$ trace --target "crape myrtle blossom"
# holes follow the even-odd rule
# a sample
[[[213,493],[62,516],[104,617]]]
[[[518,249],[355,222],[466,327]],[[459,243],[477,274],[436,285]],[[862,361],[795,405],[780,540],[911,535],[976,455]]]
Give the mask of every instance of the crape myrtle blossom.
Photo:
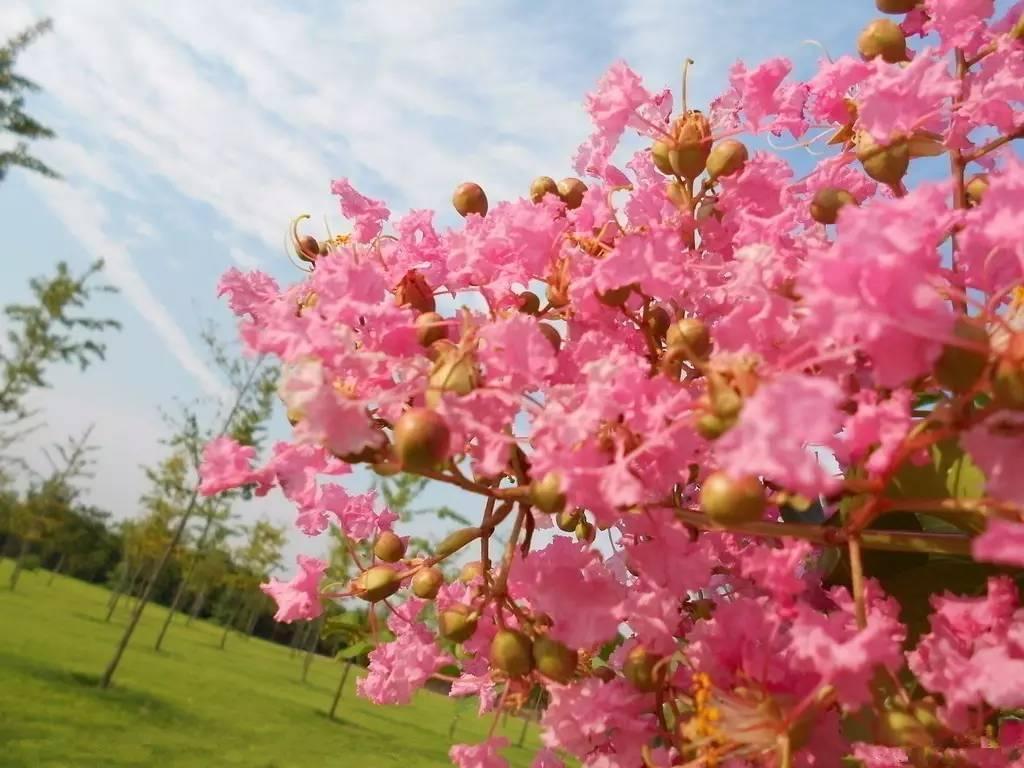
[[[300,556],[295,577],[266,585],[282,621],[314,618],[329,599],[356,598],[371,604],[369,667],[358,691],[377,704],[405,704],[433,676],[450,682],[452,696],[476,696],[482,716],[539,707],[542,745],[533,768],[619,768],[839,766],[846,757],[868,767],[953,764],[1004,766],[1024,761],[1015,712],[1024,707],[1024,615],[1017,589],[1024,560],[1024,416],[1024,327],[1020,322],[1024,172],[1017,141],[1024,136],[1024,3],[998,10],[990,0],[878,0],[887,17],[861,34],[856,52],[822,60],[801,80],[787,58],[732,66],[726,91],[703,110],[647,83],[624,62],[614,63],[583,102],[594,128],[573,160],[580,178],[524,180],[521,198],[497,202],[475,185],[461,185],[451,201],[464,222],[439,230],[432,211],[417,209],[399,217],[344,177],[330,184],[353,231],[301,251],[313,267],[303,281],[283,287],[262,273],[227,272],[220,284],[248,348],[282,363],[279,395],[293,432],[265,457],[222,436],[204,450],[201,491],[209,496],[242,486],[261,496],[276,488],[296,507],[296,527],[311,537],[335,527],[364,552],[357,569],[326,586],[324,562]],[[355,494],[338,481],[357,464],[386,477],[405,470],[457,488],[467,526],[420,550],[373,493]],[[454,745],[448,756],[460,768],[507,767],[508,741],[496,734],[478,743]],[[807,172],[774,147],[784,133],[816,153]],[[916,169],[929,162],[951,170],[918,183]],[[618,145],[638,137],[645,147],[629,156]]]

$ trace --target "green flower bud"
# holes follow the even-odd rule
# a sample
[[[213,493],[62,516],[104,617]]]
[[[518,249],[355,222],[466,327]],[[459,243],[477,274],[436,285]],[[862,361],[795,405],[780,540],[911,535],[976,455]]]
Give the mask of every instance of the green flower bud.
[[[396,592],[402,583],[397,572],[387,566],[374,566],[362,573],[357,580],[357,584],[363,591],[357,596],[368,602],[375,602],[385,599]]]
[[[855,152],[857,157],[868,176],[876,181],[892,186],[898,185],[906,174],[909,167],[910,155],[907,142],[898,141],[886,146],[879,145],[868,132],[861,132],[857,137]]]
[[[563,684],[569,682],[575,674],[578,663],[578,652],[545,635],[541,635],[533,643],[533,659],[535,667],[539,673],[550,679]]]
[[[976,205],[980,204],[989,186],[989,180],[987,174],[976,174],[969,179],[964,187],[968,202],[972,205]]]
[[[539,324],[539,329],[551,345],[553,348],[556,354],[560,351],[562,339],[558,331],[551,325],[543,322]]]
[[[394,426],[394,440],[396,456],[402,467],[407,471],[413,472],[430,471],[447,458],[449,454],[450,431],[443,417],[434,411],[423,408],[414,408],[403,413]]]
[[[636,645],[628,654],[623,667],[623,674],[630,683],[639,690],[645,692],[654,692],[664,685],[667,675],[666,665],[657,666],[663,657],[650,652],[641,645]]]
[[[897,63],[907,60],[906,38],[899,25],[888,19],[878,19],[869,23],[860,34],[857,41],[858,50],[864,60],[871,60],[880,56],[887,63]]]
[[[440,569],[433,567],[419,570],[413,577],[411,583],[412,591],[416,597],[427,600],[433,600],[436,596],[440,588],[444,583],[444,576]]]
[[[540,299],[536,294],[530,291],[525,291],[518,296],[519,303],[518,308],[520,312],[530,315],[535,315],[539,313],[540,309]]]
[[[524,677],[532,671],[533,665],[533,651],[531,639],[525,634],[517,630],[501,629],[495,635],[491,643],[489,657],[491,666],[512,678]]]
[[[530,186],[530,198],[532,202],[537,203],[541,201],[545,195],[549,194],[559,196],[559,192],[556,182],[551,177],[545,176],[539,176],[533,180]]]
[[[559,529],[566,532],[574,533],[581,519],[581,515],[579,511],[565,509],[557,514],[556,520],[556,524]]]
[[[482,532],[480,528],[476,527],[467,527],[455,531],[448,535],[436,548],[435,555],[438,559],[445,558],[458,551],[476,539],[479,538]]]
[[[951,344],[944,347],[936,363],[935,376],[940,385],[956,393],[966,392],[978,381],[988,364],[990,344],[988,333],[983,325],[976,320],[960,316],[955,322],[953,333],[955,337],[985,350],[984,352]]]
[[[707,158],[706,167],[708,174],[712,180],[733,175],[742,170],[749,156],[746,146],[740,141],[733,139],[725,139],[714,146]]]
[[[697,318],[690,317],[681,319],[669,326],[666,332],[666,344],[671,351],[681,353],[688,359],[691,355],[696,359],[702,359],[706,358],[711,348],[710,334],[706,325]]]
[[[876,7],[880,12],[888,14],[907,14],[920,4],[920,0],[876,0]]]
[[[374,546],[374,553],[377,558],[385,562],[392,563],[398,562],[405,554],[406,546],[401,538],[391,531],[382,531],[378,536]]]
[[[735,477],[723,471],[717,471],[708,476],[703,483],[700,492],[700,505],[703,511],[712,522],[724,526],[754,522],[762,518],[766,503],[764,487],[756,477],[749,475]]]
[[[574,532],[578,541],[589,543],[593,542],[596,536],[596,531],[594,526],[585,520],[581,520],[576,527]]]
[[[477,619],[472,613],[469,607],[461,604],[455,604],[439,614],[438,621],[439,634],[444,638],[457,643],[465,642],[475,633],[477,626]]]
[[[814,195],[810,207],[811,216],[816,222],[824,224],[834,224],[838,217],[839,210],[846,205],[857,204],[856,200],[851,193],[844,189],[833,187],[826,187],[821,189]]]
[[[577,178],[570,177],[564,179],[557,184],[558,194],[569,210],[577,209],[582,203],[583,197],[588,188],[586,184]]]
[[[425,312],[417,317],[415,325],[417,340],[420,345],[424,347],[429,347],[436,342],[447,338],[448,333],[447,326],[442,316],[436,312]]]
[[[548,514],[558,514],[565,508],[566,498],[561,488],[561,476],[556,472],[550,472],[538,481],[533,481],[530,486],[530,495],[532,505],[541,511]]]

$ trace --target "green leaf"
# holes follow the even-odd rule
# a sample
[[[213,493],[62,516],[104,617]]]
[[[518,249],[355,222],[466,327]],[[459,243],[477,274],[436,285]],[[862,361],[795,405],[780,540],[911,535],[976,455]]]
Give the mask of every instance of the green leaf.
[[[979,498],[984,494],[985,476],[955,440],[947,440],[933,445],[930,449],[929,461],[922,465],[906,462],[893,477],[885,495],[892,499],[934,500]],[[985,518],[980,512],[944,509],[937,505],[935,509],[928,510],[926,514],[942,520],[959,530],[974,533],[984,530]]]
[[[363,640],[357,642],[342,649],[334,657],[341,660],[352,659],[365,655],[374,649],[376,645],[369,641]]]
[[[928,620],[931,611],[930,596],[937,593],[948,592],[964,596],[976,596],[984,593],[987,578],[997,572],[994,568],[968,560],[936,556],[932,556],[927,563],[883,579],[882,583],[885,590],[901,604],[901,618],[908,628],[908,639],[912,645],[920,634],[927,630]]]

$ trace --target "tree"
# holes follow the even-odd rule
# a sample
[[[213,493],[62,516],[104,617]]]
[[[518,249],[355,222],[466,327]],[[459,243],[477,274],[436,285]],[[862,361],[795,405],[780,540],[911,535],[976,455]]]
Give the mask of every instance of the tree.
[[[79,438],[69,438],[67,445],[58,445],[54,447],[56,458],[43,451],[50,465],[50,473],[39,478],[27,490],[23,499],[13,502],[10,530],[21,542],[9,582],[9,588],[13,591],[16,587],[26,556],[33,544],[38,544],[57,531],[74,505],[80,491],[76,484],[79,480],[91,478],[92,453],[97,449],[88,443],[92,430],[91,425]]]
[[[59,178],[59,174],[37,158],[29,154],[29,141],[54,138],[55,133],[24,111],[26,95],[38,91],[40,86],[14,71],[18,55],[39,37],[52,29],[52,20],[43,19],[8,40],[0,50],[0,133],[12,134],[18,140],[12,150],[0,151],[0,183],[11,167],[19,167],[53,178]]]
[[[233,398],[215,431],[204,434],[199,429],[197,419],[186,419],[187,427],[183,432],[173,435],[169,441],[172,450],[184,450],[194,467],[198,462],[198,456],[192,450],[197,435],[210,438],[231,434],[248,440],[257,440],[261,432],[260,425],[269,417],[278,374],[276,368],[266,364],[263,355],[253,360],[229,357],[219,345],[211,344],[216,359],[227,361],[222,367],[233,389]],[[152,595],[155,584],[164,571],[185,534],[189,523],[200,505],[200,486],[198,477],[193,477],[180,516],[169,541],[152,568],[152,575],[144,588],[110,660],[101,676],[99,684],[101,688],[108,688],[144,610]]]
[[[440,236],[420,217],[415,232],[342,178],[331,185],[355,231],[320,244],[309,234],[295,244],[311,268],[303,287],[278,291],[263,278],[230,272],[222,281],[252,347],[280,357],[296,457],[284,482],[308,531],[320,532],[314,490],[331,497],[330,511],[350,539],[389,544],[348,583],[323,583],[327,563],[303,558],[296,578],[271,585],[281,613],[299,621],[323,616],[322,599],[361,599],[387,618],[359,689],[377,704],[403,704],[443,668],[462,690],[492,697],[496,718],[540,700],[546,749],[535,765],[707,766],[888,765],[1010,765],[1020,761],[1019,719],[1024,707],[1024,474],[1024,277],[1020,225],[1024,218],[1024,19],[1021,5],[947,0],[876,0],[878,9],[904,18],[875,20],[857,37],[856,55],[822,59],[804,82],[785,58],[731,68],[728,89],[705,110],[692,109],[683,91],[650,90],[623,61],[613,64],[584,102],[595,128],[574,159],[579,178],[536,178],[522,198],[490,206],[481,186],[463,183],[451,198],[466,224]],[[294,495],[292,477],[314,477],[331,464],[325,453],[389,476],[403,470],[458,489],[473,524],[453,532],[425,556],[404,551],[364,502],[325,484]],[[264,479],[248,451],[221,444],[203,479],[218,490]],[[454,764],[506,768],[502,738],[450,749]],[[462,551],[477,560],[451,584],[421,578]],[[434,296],[454,295],[457,309],[442,316]],[[639,153],[619,149],[627,130]]]
[[[220,648],[223,649],[240,613],[246,610],[254,611],[264,597],[259,587],[279,565],[281,560],[281,551],[286,541],[284,529],[265,521],[258,521],[247,529],[247,538],[244,545],[235,552],[234,560],[237,567],[230,580],[231,598],[228,602],[233,604],[221,638]]]

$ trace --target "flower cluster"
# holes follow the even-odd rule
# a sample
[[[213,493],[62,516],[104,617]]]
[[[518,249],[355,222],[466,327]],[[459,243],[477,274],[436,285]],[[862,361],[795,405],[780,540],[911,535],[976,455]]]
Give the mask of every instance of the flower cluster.
[[[702,112],[648,87],[625,63],[615,63],[584,101],[595,128],[574,159],[579,178],[537,178],[517,200],[494,203],[477,184],[463,183],[452,196],[463,226],[438,232],[430,211],[414,210],[399,218],[344,179],[331,183],[353,233],[323,242],[295,233],[296,255],[311,266],[307,280],[283,289],[264,274],[231,271],[221,280],[249,349],[282,361],[280,393],[295,436],[259,466],[252,451],[221,437],[206,449],[202,491],[210,494],[243,484],[262,494],[277,486],[298,507],[297,527],[313,536],[334,525],[376,553],[353,582],[324,592],[322,562],[300,557],[298,577],[266,586],[284,621],[318,616],[324,599],[362,598],[388,614],[396,639],[375,648],[360,693],[379,703],[403,703],[441,667],[459,660],[453,695],[479,694],[483,711],[543,702],[543,743],[534,767],[555,768],[568,756],[592,768],[700,766],[838,766],[845,755],[870,768],[911,765],[1024,765],[1022,729],[1013,714],[1024,708],[1024,614],[1016,588],[1024,561],[1024,374],[1024,237],[1024,166],[1013,146],[1024,134],[1024,23],[1019,5],[997,17],[992,0],[877,0],[885,15],[862,31],[855,55],[824,61],[807,81],[793,80],[788,60],[733,66],[729,90]],[[403,470],[450,484],[480,502],[478,525],[454,532],[431,552],[412,552],[370,495],[355,496],[325,478],[348,471],[362,463],[384,476]],[[777,152],[753,149],[780,135],[832,148],[802,177]],[[460,768],[506,766],[502,739],[450,750]],[[644,136],[645,148],[617,165],[617,147],[627,131]],[[473,561],[448,583],[438,565],[469,550]],[[537,527],[555,527],[560,535],[536,547]],[[438,296],[454,297],[455,311],[438,313]]]

